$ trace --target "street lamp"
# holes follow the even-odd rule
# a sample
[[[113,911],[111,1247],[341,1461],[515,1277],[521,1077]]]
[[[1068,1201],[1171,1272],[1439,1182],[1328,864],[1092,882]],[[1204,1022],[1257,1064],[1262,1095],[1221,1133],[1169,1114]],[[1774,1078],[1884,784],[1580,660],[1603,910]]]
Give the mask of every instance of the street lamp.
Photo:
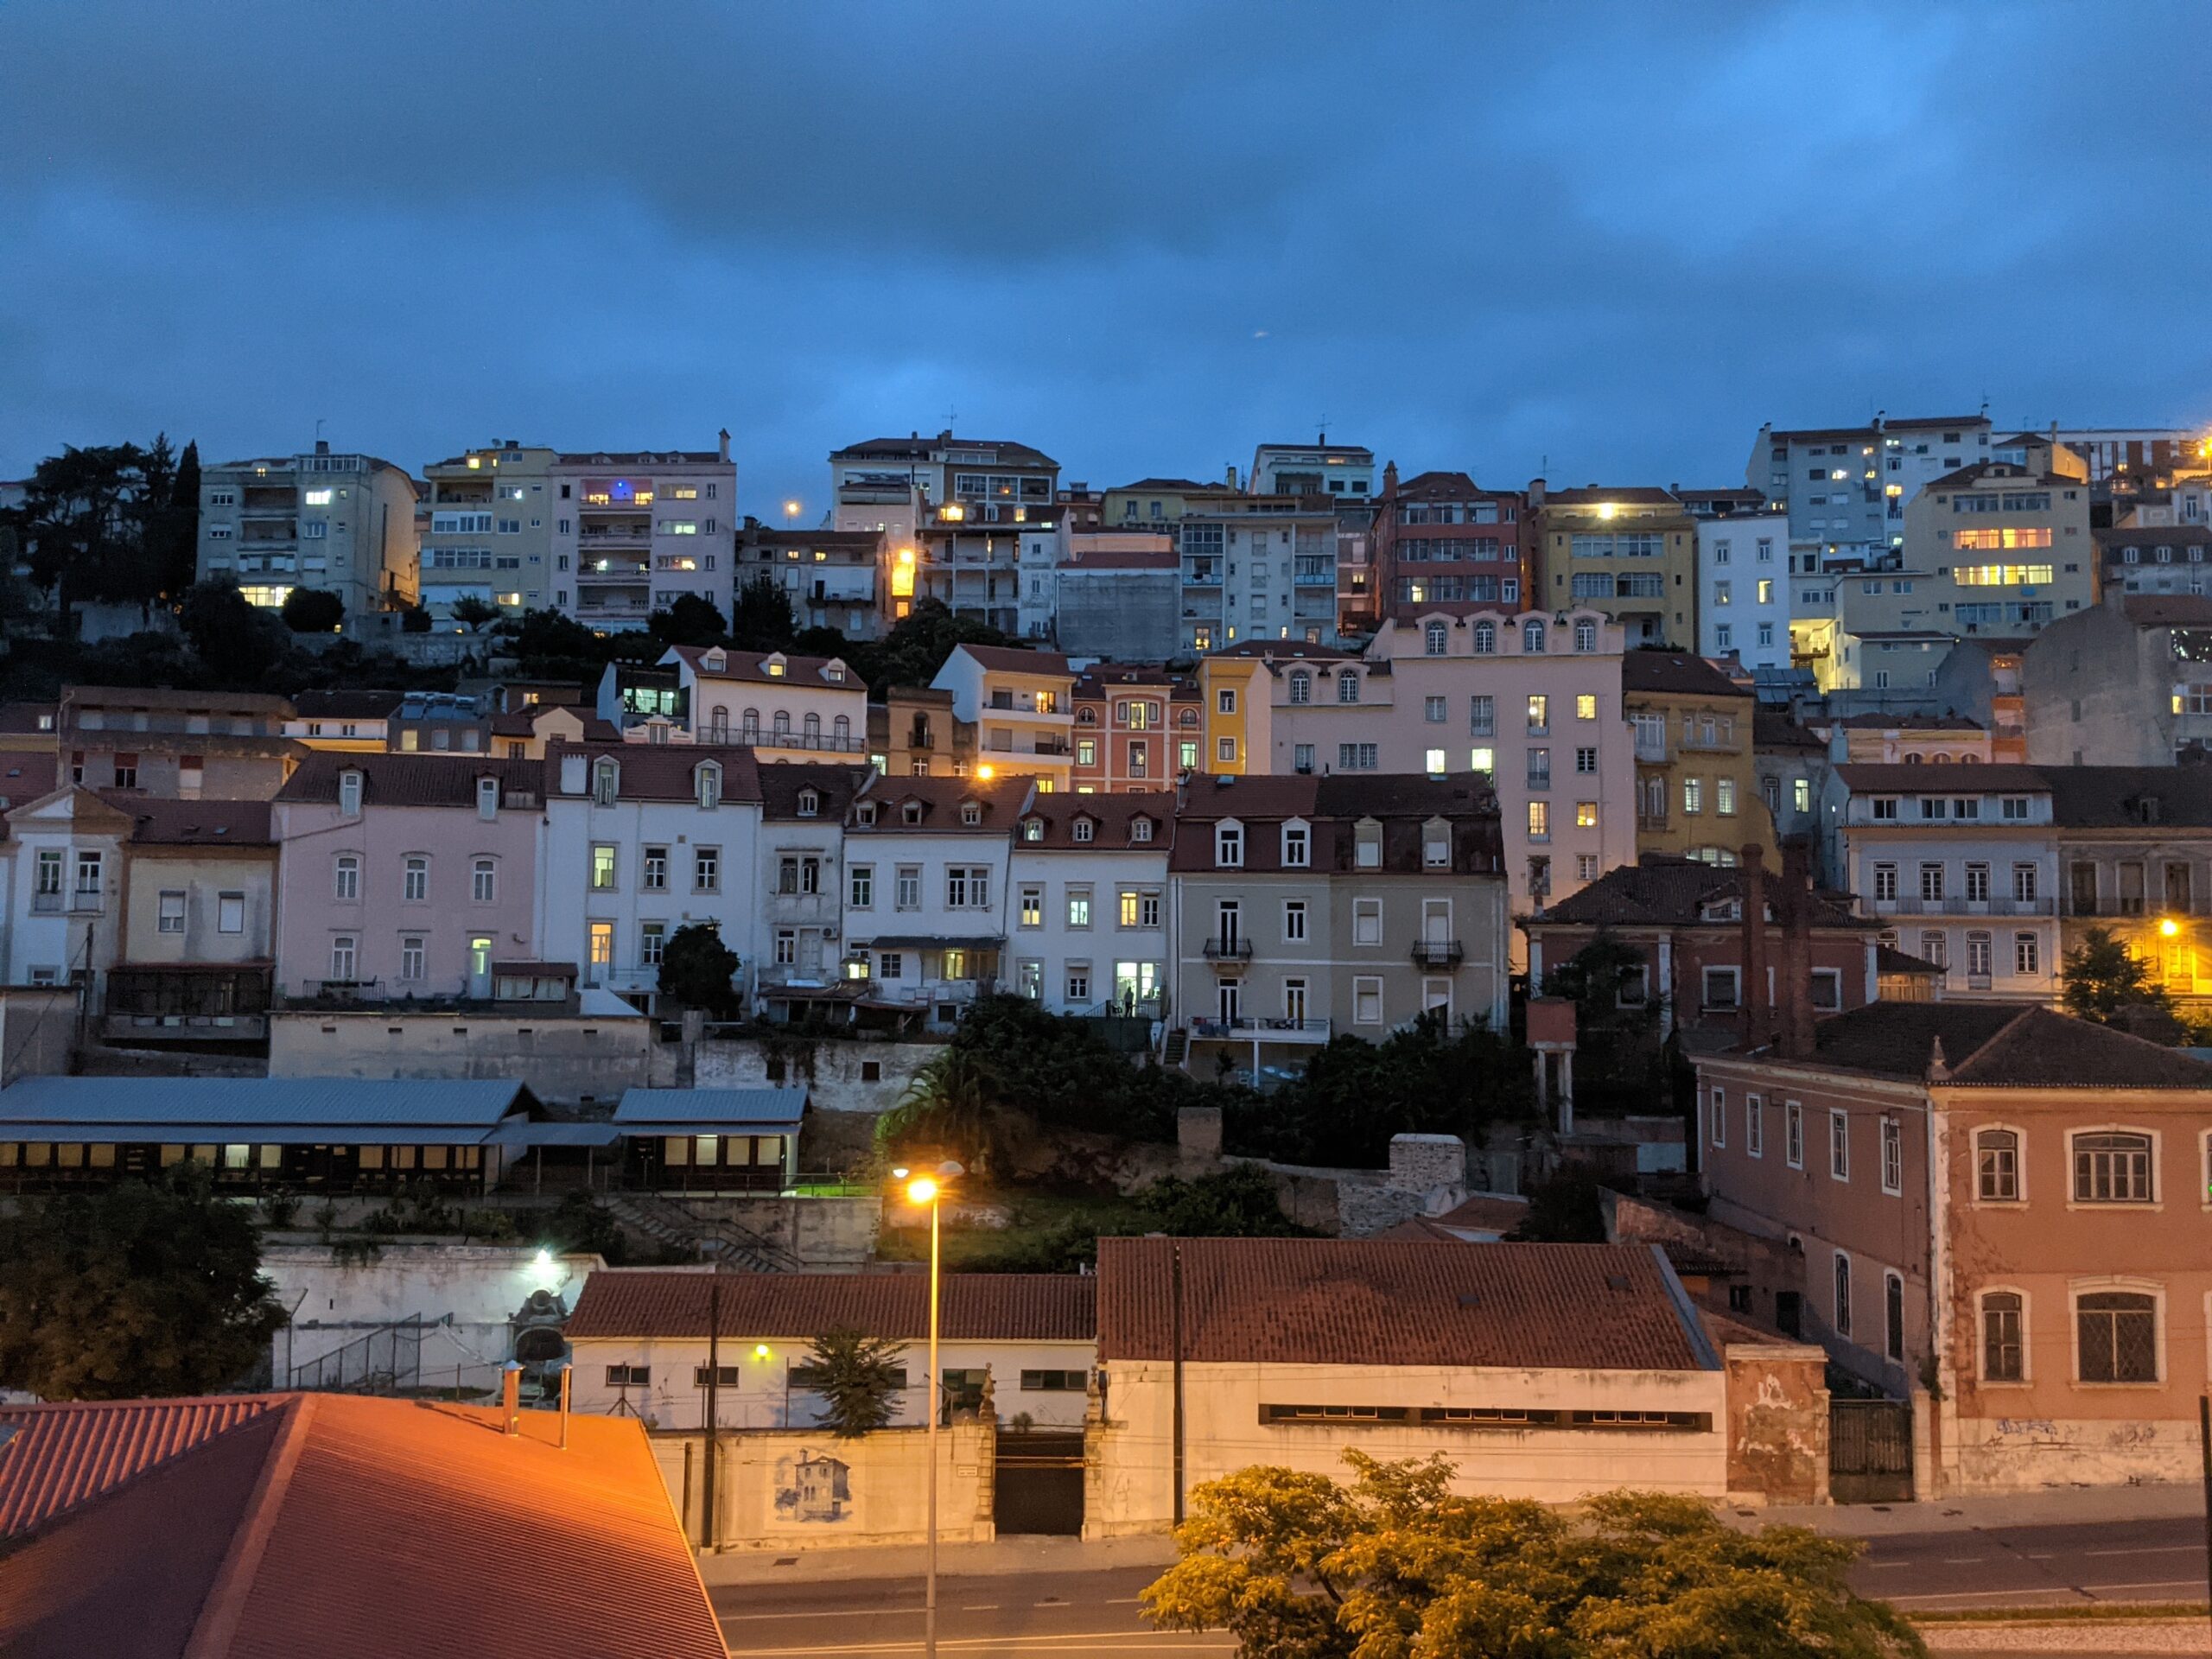
[[[929,1174],[899,1167],[893,1172],[910,1204],[929,1207],[931,1224],[929,1285],[926,1516],[927,1545],[925,1618],[925,1654],[937,1654],[938,1510],[938,1506],[939,1349],[941,1289],[939,1210],[944,1188],[950,1180],[964,1173],[959,1162],[947,1160]]]
[[[803,508],[801,502],[796,499],[787,499],[783,504],[783,509],[786,522],[787,530],[791,528]]]

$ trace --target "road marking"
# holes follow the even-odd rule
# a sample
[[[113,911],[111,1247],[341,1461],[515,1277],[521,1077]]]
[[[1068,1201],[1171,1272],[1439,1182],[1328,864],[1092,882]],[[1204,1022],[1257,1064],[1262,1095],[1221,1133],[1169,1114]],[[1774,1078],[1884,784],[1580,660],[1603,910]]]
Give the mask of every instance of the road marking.
[[[2084,1553],[2091,1558],[2125,1556],[2146,1554],[2177,1553],[2200,1554],[2205,1547],[2200,1543],[2163,1547],[2144,1547],[2120,1549],[2090,1550]]]
[[[847,1619],[864,1616],[861,1610],[844,1610],[777,1612],[725,1613],[721,1615],[723,1623],[837,1618]],[[864,1611],[880,1614],[895,1613],[920,1614],[925,1610],[919,1604],[909,1606],[872,1606]]]
[[[1910,1558],[1884,1560],[1867,1560],[1863,1564],[1868,1570],[1875,1570],[1910,1567],[1918,1564]]]
[[[2119,1584],[2088,1585],[2081,1587],[2091,1593],[2100,1593],[2180,1588],[2202,1588],[2205,1582],[2204,1578],[2198,1577],[2185,1580]]]
[[[999,1611],[1001,1604],[979,1604],[962,1606],[958,1611]]]
[[[1960,1565],[1980,1564],[1987,1558],[1972,1557],[1970,1558],[1943,1558],[1939,1564],[1948,1565]]]
[[[1193,1633],[1161,1630],[1123,1630],[1033,1637],[1024,1636],[939,1638],[939,1652],[1047,1653],[1155,1653],[1165,1651],[1236,1652],[1237,1642],[1225,1632]],[[748,1649],[748,1653],[760,1659],[774,1659],[808,1655],[885,1655],[921,1653],[920,1641],[845,1645]],[[1168,1641],[1180,1645],[1172,1649],[1162,1646]],[[1071,1648],[1073,1643],[1091,1644],[1079,1649]]]

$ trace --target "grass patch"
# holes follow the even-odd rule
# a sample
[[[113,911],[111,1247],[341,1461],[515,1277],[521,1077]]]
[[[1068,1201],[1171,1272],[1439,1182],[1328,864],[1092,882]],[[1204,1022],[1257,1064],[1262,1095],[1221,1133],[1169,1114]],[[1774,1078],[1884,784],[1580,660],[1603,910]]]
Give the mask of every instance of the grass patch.
[[[2145,1603],[2136,1604],[2104,1603],[2043,1607],[2012,1606],[1909,1613],[1908,1618],[1916,1624],[2089,1623],[2191,1618],[2204,1620],[2212,1611],[2206,1604]]]
[[[1143,1208],[1134,1200],[1113,1195],[1054,1195],[1031,1192],[988,1193],[963,1191],[963,1202],[1006,1205],[1011,1224],[1004,1229],[960,1226],[945,1228],[941,1239],[941,1257],[945,1270],[977,1272],[1071,1271],[1084,1261],[1095,1259],[1095,1240],[1100,1234],[1140,1230],[1151,1224]],[[927,1262],[929,1248],[928,1226],[890,1226],[899,1206],[886,1205],[886,1222],[876,1249],[879,1261]]]

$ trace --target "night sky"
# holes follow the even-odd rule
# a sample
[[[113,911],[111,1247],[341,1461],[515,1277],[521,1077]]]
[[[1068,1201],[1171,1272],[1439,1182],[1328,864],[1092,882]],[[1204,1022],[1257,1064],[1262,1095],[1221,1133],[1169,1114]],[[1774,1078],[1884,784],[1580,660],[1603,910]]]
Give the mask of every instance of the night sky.
[[[835,444],[917,429],[1033,442],[1093,486],[1248,465],[1255,442],[1332,438],[1491,482],[1739,483],[1757,427],[1971,410],[1986,396],[2000,423],[2148,424],[2212,421],[2211,11],[2198,4],[1446,6],[1160,3],[589,4],[567,0],[187,4],[0,2],[0,478],[68,442],[196,436],[207,461],[306,448],[316,432],[409,467],[507,436],[569,448],[706,447],[732,429],[744,509],[773,520],[786,495],[819,514]]]

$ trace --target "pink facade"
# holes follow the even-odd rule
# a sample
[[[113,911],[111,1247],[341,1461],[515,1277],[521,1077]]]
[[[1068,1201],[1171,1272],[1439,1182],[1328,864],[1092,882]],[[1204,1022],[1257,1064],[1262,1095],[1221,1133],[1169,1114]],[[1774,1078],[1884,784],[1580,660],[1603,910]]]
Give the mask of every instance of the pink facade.
[[[295,999],[330,993],[363,1000],[490,995],[493,963],[534,959],[537,947],[532,923],[542,808],[541,762],[466,757],[324,753],[310,757],[274,803],[274,832],[282,847],[276,949],[278,991]]]

